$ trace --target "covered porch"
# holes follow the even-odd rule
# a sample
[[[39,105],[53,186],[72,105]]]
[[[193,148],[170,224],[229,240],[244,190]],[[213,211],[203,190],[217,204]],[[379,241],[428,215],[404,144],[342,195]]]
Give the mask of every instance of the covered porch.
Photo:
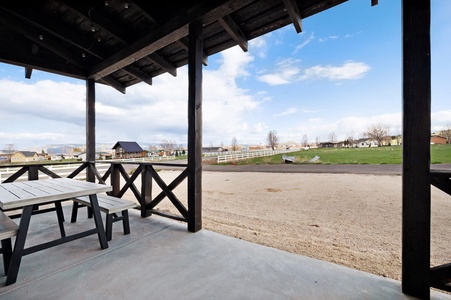
[[[94,7],[65,1],[32,2],[20,1],[0,5],[1,38],[0,61],[25,67],[25,77],[30,78],[35,69],[86,80],[86,132],[87,162],[95,164],[95,83],[106,84],[123,93],[127,87],[140,82],[152,84],[152,78],[166,72],[176,76],[176,68],[188,64],[188,162],[186,171],[188,202],[184,217],[192,234],[187,233],[183,225],[141,213],[140,218],[134,218],[137,235],[114,240],[108,251],[87,252],[71,244],[34,255],[33,260],[23,264],[20,276],[28,276],[18,283],[0,290],[7,297],[20,297],[31,293],[34,298],[43,293],[46,298],[79,298],[82,290],[87,298],[120,293],[150,293],[154,297],[192,295],[192,298],[227,297],[236,292],[238,298],[278,298],[297,298],[342,296],[346,298],[397,298],[412,295],[420,298],[443,297],[430,290],[432,281],[443,283],[449,290],[449,263],[431,277],[430,262],[430,122],[431,118],[430,1],[403,1],[403,205],[403,277],[402,284],[370,275],[239,241],[202,230],[202,65],[208,64],[208,56],[236,45],[247,51],[247,41],[292,23],[298,33],[302,31],[302,19],[341,4],[344,0],[316,1],[192,1],[180,7],[173,2],[153,4],[135,0],[128,11],[130,1],[102,1]],[[90,40],[81,37],[80,32],[94,32]],[[95,181],[97,174],[92,169],[86,180]],[[143,183],[152,176],[148,171],[142,171]],[[142,204],[149,204],[151,199],[144,193]],[[46,264],[46,259],[54,262],[60,254],[59,264]],[[38,231],[44,219],[32,229]],[[378,0],[370,0],[368,5],[376,5]],[[51,218],[51,214],[44,214],[41,218]],[[160,238],[162,243],[153,243]]]
[[[116,299],[132,298],[139,299],[331,299],[414,299],[401,292],[401,282],[334,264],[298,255],[252,243],[206,230],[202,230],[194,234],[186,233],[186,224],[156,216],[141,218],[139,210],[130,210],[131,234],[123,235],[121,226],[113,226],[113,236],[108,249],[100,250],[96,236],[88,237],[79,242],[68,243],[24,257],[17,283],[0,288],[0,299],[97,299],[101,298]],[[33,220],[29,243],[33,243],[40,239],[56,238],[59,233],[55,213],[38,214]],[[67,231],[85,226],[89,227],[92,221],[82,211],[76,224],[66,224]],[[432,291],[430,299],[451,299],[450,295]],[[63,205],[66,217],[70,217],[70,205]],[[6,277],[0,277],[3,283]]]

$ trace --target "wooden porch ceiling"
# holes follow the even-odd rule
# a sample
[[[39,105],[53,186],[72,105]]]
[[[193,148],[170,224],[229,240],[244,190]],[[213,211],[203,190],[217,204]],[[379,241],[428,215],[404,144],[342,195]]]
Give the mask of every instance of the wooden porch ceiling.
[[[166,72],[176,77],[178,67],[188,64],[188,25],[193,21],[200,20],[203,25],[203,63],[208,64],[208,56],[237,45],[247,52],[247,41],[292,23],[296,32],[301,32],[303,19],[347,1],[343,0],[218,0],[181,1],[109,0],[85,1],[54,0],[18,0],[9,2],[2,1],[0,5],[0,62],[21,66],[25,67],[25,76],[30,79],[33,69],[40,70],[80,79],[93,79],[97,82],[109,85],[123,93],[128,87],[140,82],[152,83],[152,78]],[[376,0],[371,0],[372,5],[378,4]]]

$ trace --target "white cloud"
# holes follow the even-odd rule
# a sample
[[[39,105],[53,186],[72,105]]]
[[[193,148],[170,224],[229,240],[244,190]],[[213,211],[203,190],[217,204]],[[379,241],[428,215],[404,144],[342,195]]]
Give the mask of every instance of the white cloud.
[[[310,80],[327,79],[331,81],[356,80],[362,78],[371,69],[367,64],[360,62],[347,61],[340,66],[335,66],[329,65],[325,66],[319,65],[308,68],[301,72],[301,68],[299,66],[300,60],[286,59],[276,64],[276,68],[274,72],[256,77],[261,81],[273,86],[278,85],[290,84],[302,80]]]
[[[260,123],[253,124],[252,129],[253,127],[253,129],[252,133],[256,133],[258,134],[264,132],[269,128],[267,124],[263,122],[258,122]]]
[[[298,109],[294,107],[290,107],[292,108],[289,108],[282,112],[275,114],[273,114],[273,117],[281,117],[297,113],[298,111]]]
[[[337,39],[341,38],[337,35],[332,35],[334,36],[329,36],[325,38],[319,38],[319,42],[323,42],[322,43],[327,41],[331,39],[334,40],[332,39]]]
[[[277,63],[275,72],[256,77],[261,81],[266,83],[270,85],[280,85],[292,83],[300,72],[300,68],[296,65],[301,61],[292,59],[286,59]]]
[[[187,137],[188,86],[187,67],[180,67],[176,78],[166,74],[156,77],[152,86],[142,83],[128,88],[125,96],[111,88],[100,84],[96,84],[96,138],[98,143],[113,143],[118,140],[124,139],[147,143],[160,143],[162,139],[173,140],[177,143],[186,143]],[[44,145],[48,143],[85,143],[86,92],[84,81],[79,84],[46,80],[35,82],[16,82],[8,80],[0,80],[0,144],[12,143],[19,146]],[[237,85],[236,80],[249,76],[248,67],[255,57],[235,47],[220,53],[222,63],[218,69],[209,70],[206,66],[203,73],[203,135],[207,142],[212,141],[216,144],[222,140],[228,140],[238,133],[243,138],[250,132],[254,132],[264,125],[243,127],[246,112],[258,110],[261,102],[268,96],[263,93],[254,95]]]
[[[266,58],[267,54],[267,42],[265,36],[261,36],[249,41],[249,49],[254,53],[261,59]]]
[[[360,62],[347,61],[343,65],[339,66],[334,66],[330,65],[324,66],[320,65],[314,66],[305,70],[303,76],[301,76],[300,80],[315,79],[328,79],[332,81],[349,80],[353,80],[361,78],[371,69],[366,63]]]
[[[314,33],[312,33],[314,32],[310,33],[310,35],[303,40],[302,43],[296,46],[295,49],[294,53],[295,53],[306,46],[307,45],[315,39]],[[302,36],[304,36],[303,34]]]

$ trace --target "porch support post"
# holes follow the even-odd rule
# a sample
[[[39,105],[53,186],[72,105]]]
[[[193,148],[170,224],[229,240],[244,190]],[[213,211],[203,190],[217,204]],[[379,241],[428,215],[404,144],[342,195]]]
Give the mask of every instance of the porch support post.
[[[86,161],[91,162],[95,162],[95,145],[96,141],[95,136],[95,81],[92,79],[87,79],[86,82]],[[86,169],[87,175],[87,181],[94,182],[95,180],[95,174],[88,169]]]
[[[202,136],[202,73],[203,51],[202,23],[198,22],[194,22],[189,25],[189,46],[188,69],[188,78],[189,82],[188,89],[188,221],[188,231],[195,232],[202,229]]]
[[[422,299],[430,299],[430,240],[431,206],[430,168],[431,100],[430,20],[430,0],[416,1],[404,0],[402,6],[403,48],[403,131],[402,192],[402,289],[403,293]]]

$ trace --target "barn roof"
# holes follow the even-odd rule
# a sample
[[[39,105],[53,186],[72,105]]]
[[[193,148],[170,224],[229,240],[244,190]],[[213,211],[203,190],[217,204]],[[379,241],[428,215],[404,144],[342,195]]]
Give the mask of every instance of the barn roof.
[[[144,151],[141,147],[137,142],[127,141],[118,141],[113,147],[112,149],[116,149],[117,147],[121,147],[123,148],[125,152],[130,153],[142,152]]]
[[[343,0],[216,0],[181,1],[109,0],[85,1],[54,0],[18,0],[14,1],[2,1],[0,5],[0,62],[21,66],[25,67],[25,76],[30,79],[33,69],[41,70],[80,79],[93,79],[97,82],[109,85],[124,93],[128,87],[141,82],[152,84],[153,77],[166,73],[176,76],[178,68],[188,63],[188,25],[194,21],[200,21],[203,26],[203,62],[208,65],[208,56],[237,45],[247,52],[247,41],[293,23],[296,31],[301,32],[301,20],[347,1]],[[372,0],[373,5],[378,1]]]

